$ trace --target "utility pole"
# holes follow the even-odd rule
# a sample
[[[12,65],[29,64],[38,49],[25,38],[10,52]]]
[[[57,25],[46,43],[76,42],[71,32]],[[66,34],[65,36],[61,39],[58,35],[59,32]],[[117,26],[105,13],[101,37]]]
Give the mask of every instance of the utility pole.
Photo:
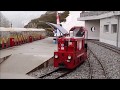
[[[118,19],[117,30],[117,40],[116,44],[117,44],[116,46],[118,47],[119,42],[118,44],[119,41],[118,37],[119,39],[119,31],[120,27],[119,29],[120,24],[119,21],[120,21],[119,16],[118,14]]]

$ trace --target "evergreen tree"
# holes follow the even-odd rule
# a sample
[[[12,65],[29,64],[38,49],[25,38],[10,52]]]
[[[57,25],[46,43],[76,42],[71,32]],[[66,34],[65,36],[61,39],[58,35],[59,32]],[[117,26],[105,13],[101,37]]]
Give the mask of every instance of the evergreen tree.
[[[54,23],[56,24],[56,11],[48,11],[44,14],[43,14],[38,18],[32,20],[25,26],[23,27],[28,28],[42,28],[46,30],[47,36],[54,36],[53,31],[50,26],[44,23],[43,22],[47,22]],[[62,22],[66,22],[66,17],[70,16],[69,15],[69,11],[64,11],[63,13],[59,13],[60,20],[60,24]],[[42,23],[41,21],[42,21],[43,21]]]

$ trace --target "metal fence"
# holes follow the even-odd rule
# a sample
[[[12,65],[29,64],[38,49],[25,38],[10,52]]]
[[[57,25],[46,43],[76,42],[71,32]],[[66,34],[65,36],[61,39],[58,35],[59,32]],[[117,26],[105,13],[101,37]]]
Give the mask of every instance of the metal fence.
[[[102,14],[107,13],[112,11],[88,11],[90,12],[86,12],[80,13],[80,17],[93,16],[101,15]]]

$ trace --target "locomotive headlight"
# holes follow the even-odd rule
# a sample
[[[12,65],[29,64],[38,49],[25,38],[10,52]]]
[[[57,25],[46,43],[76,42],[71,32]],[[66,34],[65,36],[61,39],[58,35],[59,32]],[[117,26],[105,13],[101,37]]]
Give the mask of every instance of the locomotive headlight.
[[[70,62],[70,60],[67,60],[67,62]]]
[[[55,58],[58,58],[58,55],[55,55]]]
[[[71,59],[71,56],[68,56],[68,59]]]

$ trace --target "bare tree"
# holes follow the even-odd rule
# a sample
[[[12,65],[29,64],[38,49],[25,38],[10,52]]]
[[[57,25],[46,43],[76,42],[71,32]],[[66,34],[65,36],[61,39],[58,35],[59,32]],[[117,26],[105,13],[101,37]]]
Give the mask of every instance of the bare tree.
[[[10,23],[0,11],[0,27],[10,27]]]

